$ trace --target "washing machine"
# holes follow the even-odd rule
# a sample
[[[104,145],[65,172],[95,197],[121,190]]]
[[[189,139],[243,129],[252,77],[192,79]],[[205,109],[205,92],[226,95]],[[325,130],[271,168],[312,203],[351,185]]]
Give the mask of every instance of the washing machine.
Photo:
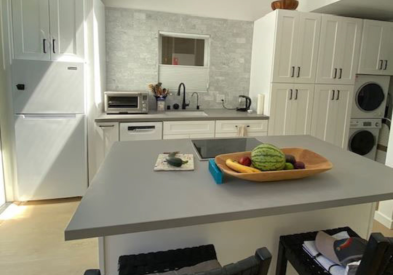
[[[388,92],[389,90],[390,76],[359,75],[356,78],[354,90],[354,97],[352,110],[352,114],[351,118],[383,118],[384,116]]]
[[[348,150],[355,153],[373,160],[375,160],[376,156],[378,141],[379,134],[382,124],[382,119],[351,119],[350,126],[349,137]]]

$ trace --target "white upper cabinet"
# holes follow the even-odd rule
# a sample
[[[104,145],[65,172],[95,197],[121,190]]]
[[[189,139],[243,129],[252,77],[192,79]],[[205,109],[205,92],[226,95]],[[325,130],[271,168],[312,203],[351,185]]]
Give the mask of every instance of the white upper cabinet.
[[[303,13],[291,11],[279,10],[277,16],[277,23],[273,70],[273,77],[272,81],[278,83],[313,83],[315,80],[315,75],[317,59],[317,53],[319,42],[319,35],[321,15],[309,13]]]
[[[347,147],[352,101],[353,86],[347,85],[316,85],[315,89],[312,120],[311,127],[311,135],[343,148]]]
[[[50,40],[49,23],[49,7],[48,0],[12,0],[12,14],[14,55],[15,59],[46,60],[50,60],[50,45],[49,38]]]
[[[321,15],[317,14],[309,13],[299,13],[299,23],[298,42],[296,67],[295,83],[314,83],[316,75],[317,67],[318,55],[318,51],[320,39]]]
[[[393,75],[393,23],[370,20],[364,20],[364,24],[360,57],[358,72],[360,74],[389,75]]]
[[[81,61],[84,59],[84,0],[12,0],[12,11],[14,50],[14,59],[66,61],[70,62]]]
[[[52,48],[51,50],[52,60],[67,61],[77,61],[83,59],[84,55],[84,22],[83,1],[79,0],[50,0],[50,27]]]
[[[360,48],[362,25],[362,20],[358,19],[326,15],[322,16],[321,38],[319,50],[319,57],[316,81],[316,83],[333,84],[354,84],[358,63],[358,56]]]

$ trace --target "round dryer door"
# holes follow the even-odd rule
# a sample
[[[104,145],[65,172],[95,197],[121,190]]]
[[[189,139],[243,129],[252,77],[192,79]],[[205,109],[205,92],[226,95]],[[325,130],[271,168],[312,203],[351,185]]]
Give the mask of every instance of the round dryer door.
[[[356,96],[356,102],[359,108],[364,111],[369,112],[373,111],[379,108],[384,101],[385,99],[385,95],[383,90],[382,87],[377,84],[373,83],[369,83],[361,87]]]
[[[376,140],[374,136],[371,132],[365,130],[361,130],[353,134],[350,140],[349,148],[350,150],[351,151],[355,153],[363,156],[366,155],[371,152],[376,144]]]

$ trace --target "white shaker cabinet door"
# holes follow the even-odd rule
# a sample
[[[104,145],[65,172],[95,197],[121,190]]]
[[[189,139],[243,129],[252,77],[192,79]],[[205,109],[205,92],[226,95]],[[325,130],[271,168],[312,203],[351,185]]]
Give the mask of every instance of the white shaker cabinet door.
[[[286,129],[286,133],[290,135],[306,135],[310,134],[311,128],[312,109],[313,105],[314,89],[314,84],[295,84],[293,91],[293,96],[292,96],[290,113],[289,118],[290,122],[288,125],[288,129]]]
[[[326,141],[329,133],[328,132],[333,130],[335,125],[331,124],[335,122],[330,120],[331,115],[332,117],[331,113],[334,108],[334,99],[335,99],[331,85],[316,85],[315,88],[314,98],[312,119],[311,130],[311,135],[320,139]]]
[[[359,19],[341,17],[338,44],[336,56],[336,67],[338,71],[335,83],[340,84],[345,84],[352,85],[355,83],[355,79],[358,68],[360,47],[362,31],[363,22]]]
[[[381,46],[381,53],[383,62],[382,71],[383,75],[393,75],[393,23],[389,22],[384,22],[383,35],[383,42]]]
[[[119,122],[105,122],[103,123],[97,123],[96,132],[95,148],[96,160],[96,170],[91,176],[90,181],[95,173],[99,169],[112,146],[115,142],[119,141]]]
[[[77,61],[82,61],[84,58],[84,0],[50,0],[50,21],[51,43],[51,53],[53,61],[68,61],[72,62]]]
[[[292,100],[294,96],[293,84],[273,84],[271,91],[271,102],[269,122],[269,135],[287,135],[290,128],[291,110],[291,106]]]
[[[344,148],[346,147],[348,140],[349,125],[351,112],[351,101],[353,90],[353,86],[347,85],[316,85],[315,90],[314,102],[311,131],[311,135],[338,146]]]
[[[17,59],[42,60],[50,60],[49,8],[48,0],[12,0],[12,14],[13,36],[14,58]]]
[[[273,82],[282,83],[293,83],[294,81],[296,65],[297,42],[298,40],[297,33],[298,35],[298,13],[292,11],[288,11],[280,10],[278,14],[277,22],[275,51],[274,55]]]
[[[350,123],[351,110],[353,97],[352,95],[353,91],[353,86],[344,85],[346,86],[335,86],[335,102],[336,106],[337,106],[335,110],[336,114],[336,119],[335,128],[333,132],[335,134],[333,138],[330,142],[338,146],[343,148],[347,148],[349,131]]]
[[[318,53],[320,38],[321,18],[321,14],[305,13],[299,13],[299,21],[298,44],[296,56],[297,56],[296,64],[295,79],[295,83],[314,83],[316,75],[317,67]]]
[[[383,35],[384,27],[383,22],[370,20],[364,20],[363,32],[361,45],[361,49],[359,63],[358,73],[363,74],[380,74],[383,67],[382,52]]]
[[[336,53],[338,49],[339,30],[340,22],[339,18],[335,16],[325,15],[322,18],[321,36],[321,40],[319,50],[318,66],[317,73],[316,83],[335,83],[335,78],[337,78],[338,71],[337,66]]]

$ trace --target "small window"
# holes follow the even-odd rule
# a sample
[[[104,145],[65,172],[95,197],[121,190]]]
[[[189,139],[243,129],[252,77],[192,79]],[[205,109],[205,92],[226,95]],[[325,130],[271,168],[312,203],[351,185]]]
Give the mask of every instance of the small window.
[[[174,33],[160,32],[159,37],[159,82],[163,82],[164,86],[172,90],[176,89],[180,82],[184,82],[189,92],[197,91],[199,92],[208,90],[209,82],[209,49],[210,37],[206,35],[180,34]]]
[[[184,38],[180,38],[167,36],[162,36],[162,57],[161,64],[168,65],[198,66],[205,66],[205,39]]]

